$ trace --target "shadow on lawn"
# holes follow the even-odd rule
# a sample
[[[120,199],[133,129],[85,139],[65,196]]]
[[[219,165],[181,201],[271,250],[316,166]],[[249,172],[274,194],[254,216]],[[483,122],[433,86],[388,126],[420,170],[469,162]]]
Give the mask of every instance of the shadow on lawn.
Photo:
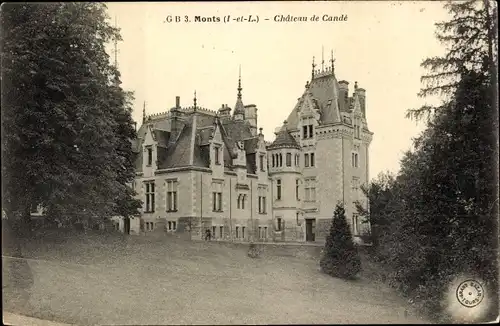
[[[20,239],[12,227],[8,224],[2,221],[2,281],[3,303],[3,309],[8,310],[17,310],[17,307],[23,307],[28,303],[30,296],[30,290],[34,283],[33,274],[28,262],[23,258]]]

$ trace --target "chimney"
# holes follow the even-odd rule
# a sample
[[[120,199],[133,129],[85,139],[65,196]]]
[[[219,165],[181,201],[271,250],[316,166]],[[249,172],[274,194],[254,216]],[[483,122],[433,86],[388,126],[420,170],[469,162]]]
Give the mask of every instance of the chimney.
[[[176,103],[175,107],[178,108],[180,108],[180,96],[176,96]]]
[[[349,83],[348,81],[342,80],[343,81],[339,81],[339,103],[340,111],[347,111],[349,107],[348,99]]]
[[[361,108],[361,110],[364,118],[365,117],[366,119],[366,90],[363,88],[357,88],[356,90]]]

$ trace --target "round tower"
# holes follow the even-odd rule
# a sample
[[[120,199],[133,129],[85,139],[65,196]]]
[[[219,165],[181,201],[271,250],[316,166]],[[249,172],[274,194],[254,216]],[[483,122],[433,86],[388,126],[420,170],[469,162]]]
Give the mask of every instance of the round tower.
[[[287,128],[287,122],[285,121],[283,127],[276,133],[276,138],[272,144],[267,147],[268,157],[269,173],[272,181],[274,238],[275,241],[303,241],[304,237],[300,221],[301,202],[300,198],[301,176],[299,160],[300,147]]]

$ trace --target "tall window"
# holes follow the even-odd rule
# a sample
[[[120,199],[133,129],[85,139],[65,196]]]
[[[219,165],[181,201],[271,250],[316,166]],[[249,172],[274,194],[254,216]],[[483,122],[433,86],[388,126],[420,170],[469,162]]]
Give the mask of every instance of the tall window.
[[[359,163],[358,160],[358,153],[352,153],[352,167],[356,167],[357,168]]]
[[[245,226],[242,226],[242,237],[244,240],[245,236]]]
[[[275,167],[276,166],[275,161],[275,154],[273,154],[271,155],[272,159],[272,167]]]
[[[282,167],[283,164],[282,159],[282,155],[283,154],[279,153],[279,167]]]
[[[359,179],[357,177],[353,177],[352,180],[352,190],[353,194],[357,195],[359,190]]]
[[[167,206],[167,211],[171,212],[173,211],[177,211],[177,184],[178,184],[176,180],[171,180],[167,181],[167,203],[166,208]]]
[[[213,192],[213,211],[218,212],[222,211],[222,192]]]
[[[296,179],[296,200],[299,200],[299,179]]]
[[[167,231],[176,231],[176,221],[168,221],[167,224]]]
[[[277,231],[281,231],[282,229],[282,218],[277,218]]]
[[[305,154],[304,155],[304,161],[305,165],[303,166],[308,167],[309,167],[309,154],[307,153]]]
[[[145,212],[154,212],[155,208],[155,185],[154,181],[149,181],[151,182],[145,182],[146,192],[146,207]]]
[[[245,207],[245,203],[246,195],[242,194],[241,193],[238,197],[237,208],[240,209],[244,209]]]
[[[264,154],[261,154],[259,158],[260,159],[259,163],[260,165],[260,169],[261,171],[265,171],[264,166]]]
[[[295,166],[299,166],[300,156],[301,155],[297,154],[295,156]]]
[[[307,126],[303,126],[303,139],[309,138],[308,137],[308,128]]]
[[[153,156],[152,153],[152,146],[148,146],[146,147],[147,151],[147,165],[150,166],[152,165]]]
[[[292,156],[292,154],[290,153],[286,153],[286,166],[289,167],[293,164],[291,162]]]
[[[236,238],[239,238],[240,237],[239,230],[239,226],[236,226],[235,230],[236,232]]]
[[[314,134],[313,131],[313,125],[310,125],[308,126],[309,130],[309,138],[312,138]]]
[[[258,209],[259,213],[264,214],[266,213],[266,197],[264,196],[259,196],[258,199]]]
[[[310,178],[305,180],[305,185],[304,189],[305,193],[305,200],[308,201],[315,201],[316,199],[315,179],[314,178]]]
[[[315,155],[314,153],[310,153],[310,166],[313,167],[315,166]]]
[[[352,221],[353,235],[358,235],[358,215],[357,213],[353,213]]]
[[[216,146],[214,148],[214,158],[215,164],[220,165],[220,147]]]
[[[277,179],[279,180],[276,180],[277,199],[280,200],[281,200],[282,194],[282,183],[281,179]]]

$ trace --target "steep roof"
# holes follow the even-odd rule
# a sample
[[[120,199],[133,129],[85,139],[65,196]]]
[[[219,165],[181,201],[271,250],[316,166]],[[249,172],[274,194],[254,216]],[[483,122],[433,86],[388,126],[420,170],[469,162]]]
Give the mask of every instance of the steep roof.
[[[297,113],[301,103],[308,92],[310,94],[314,104],[319,111],[320,115],[320,123],[325,124],[338,122],[339,110],[339,85],[334,73],[333,70],[327,70],[320,73],[313,78],[306,88],[303,94],[287,119],[289,129],[296,129],[298,124]]]
[[[201,167],[210,167],[210,152],[209,145],[218,124],[226,147],[224,155],[225,165],[231,169],[232,157],[232,152],[237,142],[243,141],[248,159],[247,168],[249,173],[255,173],[255,166],[253,159],[258,143],[258,136],[253,136],[248,121],[228,119],[222,121],[218,120],[214,112],[206,110],[201,110],[196,112],[196,129],[193,133],[194,117],[193,112],[183,114],[181,120],[177,120],[179,131],[174,135],[170,131],[157,128],[167,126],[172,127],[168,116],[157,117],[153,120],[148,120],[138,131],[138,138],[131,143],[136,153],[136,170],[141,172],[143,157],[141,147],[146,135],[147,127],[151,129],[153,138],[157,143],[158,165],[159,169],[194,166]]]

